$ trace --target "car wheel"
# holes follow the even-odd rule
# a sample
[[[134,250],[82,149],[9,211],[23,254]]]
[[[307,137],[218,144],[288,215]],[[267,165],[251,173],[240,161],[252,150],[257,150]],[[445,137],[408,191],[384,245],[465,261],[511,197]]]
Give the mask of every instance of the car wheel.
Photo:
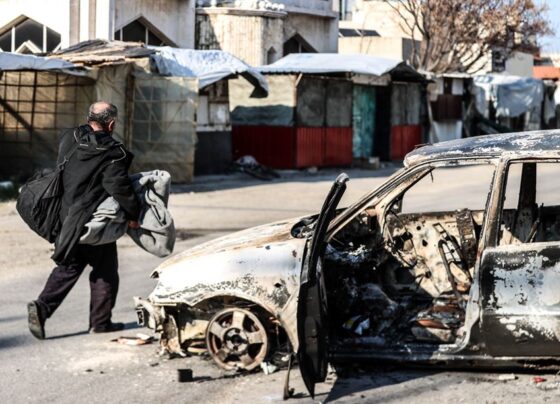
[[[269,342],[265,327],[255,314],[247,310],[236,308],[228,308],[217,313],[210,319],[206,333],[206,340],[208,352],[216,363],[222,368],[227,370],[236,369],[251,370],[259,366],[268,353]]]

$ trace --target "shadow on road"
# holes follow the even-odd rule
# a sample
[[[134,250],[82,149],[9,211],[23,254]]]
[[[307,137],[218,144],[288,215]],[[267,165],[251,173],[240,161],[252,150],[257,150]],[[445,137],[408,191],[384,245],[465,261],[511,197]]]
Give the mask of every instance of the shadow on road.
[[[367,398],[367,402],[384,402],[408,400],[412,399],[417,394],[429,390],[436,390],[448,382],[448,380],[441,380],[436,387],[433,383],[427,383],[413,388],[401,389],[397,392],[388,393],[386,389],[383,395],[376,397],[375,389],[387,386],[396,385],[407,382],[412,380],[425,378],[439,373],[438,371],[394,368],[366,367],[353,368],[349,367],[336,367],[337,378],[332,388],[323,402],[332,402],[342,398],[350,398],[358,400]]]
[[[12,316],[0,317],[0,323],[7,322],[17,321],[26,318],[26,316],[22,315],[18,315],[16,316]]]
[[[73,337],[88,334],[90,330],[82,330],[76,332],[59,335],[52,336],[45,338],[48,340],[54,340]],[[124,324],[124,326],[123,332],[125,331],[137,329],[142,328],[135,322],[128,322]],[[112,332],[114,333],[110,333],[110,335],[116,335],[119,333],[117,332]]]
[[[17,336],[4,337],[0,337],[0,350],[14,347],[27,344],[30,340],[20,335]]]
[[[54,340],[66,338],[69,338],[82,335],[88,334],[88,330],[81,330],[83,331],[78,331],[76,332],[59,335],[51,336],[47,337],[46,340]]]

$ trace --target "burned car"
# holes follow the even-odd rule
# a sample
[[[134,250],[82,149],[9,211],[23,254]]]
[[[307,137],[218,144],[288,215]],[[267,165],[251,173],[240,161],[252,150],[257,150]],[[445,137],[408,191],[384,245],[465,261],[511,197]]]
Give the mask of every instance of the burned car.
[[[163,348],[173,353],[205,345],[213,359],[223,368],[252,369],[276,356],[296,351],[302,376],[312,395],[315,383],[325,380],[327,362],[351,360],[392,360],[441,365],[456,364],[463,366],[541,366],[554,364],[560,351],[560,131],[544,131],[476,137],[423,146],[407,155],[402,169],[391,176],[385,183],[346,209],[337,208],[349,178],[343,173],[336,179],[318,215],[249,229],[197,246],[164,262],[153,273],[158,285],[147,299],[136,299],[140,321],[160,333]]]

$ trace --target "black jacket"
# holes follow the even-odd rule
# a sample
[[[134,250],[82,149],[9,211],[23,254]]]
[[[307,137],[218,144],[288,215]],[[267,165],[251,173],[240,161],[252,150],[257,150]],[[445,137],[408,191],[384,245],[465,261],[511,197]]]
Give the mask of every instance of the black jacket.
[[[128,170],[132,161],[133,155],[125,149],[123,145],[104,132],[94,132],[89,125],[84,125],[77,128],[63,131],[60,140],[58,160],[59,165],[67,158],[63,176],[64,195],[62,199],[61,216],[62,228],[55,242],[55,251],[52,257],[56,263],[64,262],[78,242],[84,227],[100,203],[110,195],[114,197],[120,205],[129,220],[138,220],[141,207],[134,191],[128,174]]]

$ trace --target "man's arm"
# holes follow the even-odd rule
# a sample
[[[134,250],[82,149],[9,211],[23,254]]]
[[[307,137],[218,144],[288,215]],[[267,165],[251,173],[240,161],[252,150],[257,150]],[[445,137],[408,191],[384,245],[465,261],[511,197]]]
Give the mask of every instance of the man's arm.
[[[135,193],[127,170],[127,166],[124,160],[111,163],[103,172],[102,184],[104,188],[119,204],[125,213],[128,220],[134,221],[138,221],[141,211],[141,206]]]

